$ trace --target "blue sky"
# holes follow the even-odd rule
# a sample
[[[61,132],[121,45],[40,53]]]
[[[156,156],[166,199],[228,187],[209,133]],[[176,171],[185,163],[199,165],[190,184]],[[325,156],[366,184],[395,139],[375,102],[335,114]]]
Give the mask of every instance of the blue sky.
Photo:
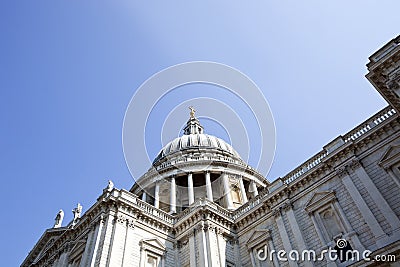
[[[131,1],[5,1],[0,2],[1,59],[0,64],[0,109],[1,135],[0,172],[3,188],[0,198],[3,204],[1,223],[1,236],[2,266],[15,266],[20,264],[46,228],[50,228],[60,207],[66,213],[64,224],[72,218],[72,210],[79,201],[85,211],[92,205],[110,178],[118,188],[130,188],[133,182],[124,160],[121,141],[122,127],[125,110],[136,89],[153,74],[171,65],[194,60],[214,61],[229,65],[245,73],[260,87],[268,101],[275,119],[277,139],[275,160],[267,179],[272,180],[285,174],[314,154],[335,137],[348,131],[386,105],[383,100],[364,77],[369,56],[399,32],[399,1],[256,1],[250,4],[227,1],[198,1],[194,3],[168,1],[138,4]],[[156,110],[168,113],[172,107],[183,101],[177,98],[171,98]],[[211,126],[211,134],[227,135],[220,129]],[[161,147],[158,139],[149,150],[158,151]],[[142,131],[145,125],[138,125],[138,130]]]

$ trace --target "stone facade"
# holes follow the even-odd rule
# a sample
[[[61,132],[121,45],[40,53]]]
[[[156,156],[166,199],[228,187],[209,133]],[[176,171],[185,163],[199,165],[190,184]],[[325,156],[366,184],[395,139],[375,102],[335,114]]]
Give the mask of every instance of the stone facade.
[[[371,252],[370,258],[385,255],[400,258],[400,117],[399,87],[400,83],[400,37],[397,37],[369,58],[367,77],[388,102],[388,106],[346,134],[335,139],[314,156],[285,176],[269,183],[258,173],[242,161],[234,149],[220,139],[205,134],[192,109],[184,136],[172,141],[162,150],[150,169],[129,191],[115,188],[111,181],[93,206],[66,226],[61,226],[63,212],[58,214],[54,228],[47,229],[21,266],[164,266],[291,266],[400,266],[390,258],[392,262],[379,262],[362,259],[347,258],[332,260],[327,257],[314,261],[302,259],[283,261],[276,252],[264,260],[260,253],[284,250],[285,252],[312,250],[318,255],[330,248],[338,248],[338,240],[344,240],[352,250]]]

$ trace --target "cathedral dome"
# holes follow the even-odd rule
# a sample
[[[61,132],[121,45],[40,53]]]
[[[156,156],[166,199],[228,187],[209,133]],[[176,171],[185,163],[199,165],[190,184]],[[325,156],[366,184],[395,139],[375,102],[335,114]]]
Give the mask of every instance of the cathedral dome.
[[[165,161],[162,159],[170,160],[176,157],[179,157],[185,154],[189,154],[198,151],[215,153],[229,158],[233,158],[237,161],[242,161],[239,154],[234,150],[232,146],[225,141],[217,137],[203,133],[203,127],[194,115],[194,109],[191,107],[190,117],[185,126],[183,135],[174,139],[162,148],[153,162],[153,166]]]
[[[194,149],[215,150],[220,152],[224,154],[228,154],[237,158],[240,158],[240,155],[234,150],[232,146],[223,140],[217,137],[210,135],[202,133],[197,133],[193,134],[185,134],[171,141],[165,146],[161,149],[153,163],[157,162],[160,159],[167,156],[172,155],[178,152],[183,152]]]

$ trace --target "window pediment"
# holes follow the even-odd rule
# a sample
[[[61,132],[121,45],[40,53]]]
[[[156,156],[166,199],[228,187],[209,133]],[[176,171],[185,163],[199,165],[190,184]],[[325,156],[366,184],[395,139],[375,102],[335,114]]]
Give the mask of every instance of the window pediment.
[[[77,241],[76,241],[69,254],[68,259],[69,263],[73,265],[71,266],[77,266],[78,263],[78,266],[80,262],[86,246],[86,240],[82,239]]]
[[[305,210],[309,213],[311,213],[322,207],[335,200],[336,199],[335,192],[333,191],[321,191],[323,192],[318,192],[314,193],[310,199],[306,204],[305,206]]]
[[[253,247],[260,245],[258,244],[264,243],[268,240],[272,239],[271,233],[269,229],[258,229],[260,230],[255,230],[249,239],[246,243],[247,247],[250,249],[255,248]]]
[[[400,161],[400,145],[392,145],[387,149],[379,161],[378,164],[379,165],[385,169],[389,168],[396,164]]]
[[[149,239],[142,239],[139,243],[139,244],[142,249],[151,251],[156,253],[160,255],[162,255],[165,253],[166,249],[165,245],[159,240],[156,238],[153,238]]]

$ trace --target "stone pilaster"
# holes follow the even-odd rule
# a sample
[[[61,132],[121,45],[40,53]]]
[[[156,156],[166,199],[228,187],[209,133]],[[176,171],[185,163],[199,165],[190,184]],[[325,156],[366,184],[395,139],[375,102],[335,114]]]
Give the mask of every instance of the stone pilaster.
[[[307,247],[303,238],[303,236],[299,227],[297,220],[296,220],[292,205],[290,202],[287,202],[283,208],[283,211],[286,212],[290,227],[292,231],[296,242],[298,247],[299,252],[301,252],[307,250]],[[304,266],[311,267],[313,266],[312,262],[305,261],[303,262]]]
[[[398,240],[400,229],[400,221],[385,199],[375,185],[361,164],[358,160],[353,160],[350,166],[351,170],[355,172],[355,173],[359,178],[361,182],[367,190],[370,196],[377,205],[380,210],[382,214],[390,225],[392,230],[392,234],[396,235]]]
[[[133,266],[135,262],[135,255],[131,248],[131,244],[133,244],[135,240],[134,231],[135,225],[135,221],[132,219],[128,219],[126,223],[127,226],[126,231],[126,235],[124,247],[124,253],[122,266]]]
[[[364,220],[367,224],[376,239],[377,246],[383,245],[381,239],[387,237],[382,228],[371,211],[353,182],[347,171],[343,168],[337,170],[337,175],[341,178],[343,183],[352,199],[354,204],[356,205],[360,212]]]
[[[188,235],[189,241],[189,247],[190,263],[190,267],[196,267],[196,245],[195,234],[194,230],[191,230]]]
[[[209,248],[206,241],[206,231],[208,230],[206,226],[204,225],[200,225],[196,230],[198,244],[199,250],[199,264],[200,266],[209,267],[209,261],[208,257],[209,251],[208,253]]]
[[[219,229],[217,229],[216,232],[217,243],[219,251],[219,254],[221,266],[223,266],[224,263],[225,265],[226,259],[226,241],[223,236],[223,232]]]
[[[115,266],[122,266],[122,262],[124,253],[124,249],[126,238],[126,226],[127,218],[122,214],[118,214],[115,218],[115,220],[112,237],[110,242],[111,248],[110,248],[108,264],[106,265]]]
[[[288,252],[292,250],[292,247],[290,242],[289,237],[285,228],[285,227],[281,213],[279,209],[276,209],[273,214],[274,214],[276,224],[277,224],[280,236],[283,243],[284,249]],[[290,267],[296,267],[298,266],[297,262],[289,260],[288,262]]]

